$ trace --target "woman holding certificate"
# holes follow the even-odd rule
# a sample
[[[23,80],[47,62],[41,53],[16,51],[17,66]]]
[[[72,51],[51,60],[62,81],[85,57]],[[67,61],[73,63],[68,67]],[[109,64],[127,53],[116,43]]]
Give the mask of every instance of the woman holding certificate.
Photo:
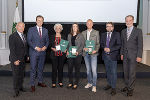
[[[57,33],[51,36],[50,37],[50,43],[51,53],[50,55],[52,63],[52,88],[55,88],[56,87],[57,73],[58,75],[58,85],[61,87],[63,87],[63,82],[62,84],[63,78],[63,69],[64,63],[66,56],[66,50],[63,52],[61,51],[60,44],[61,39],[65,40],[66,39],[64,35],[62,34],[61,33],[63,29],[62,25],[60,24],[56,24],[55,23],[54,28],[55,32]]]
[[[68,88],[77,89],[78,84],[80,75],[80,70],[82,58],[82,54],[85,43],[84,37],[83,36],[79,31],[79,27],[77,23],[73,23],[75,24],[72,24],[71,31],[69,35],[68,36],[69,45],[69,49],[67,53],[68,59],[68,69],[69,83],[67,87]],[[73,66],[75,69],[75,80],[73,83]],[[73,56],[68,56],[71,54]]]

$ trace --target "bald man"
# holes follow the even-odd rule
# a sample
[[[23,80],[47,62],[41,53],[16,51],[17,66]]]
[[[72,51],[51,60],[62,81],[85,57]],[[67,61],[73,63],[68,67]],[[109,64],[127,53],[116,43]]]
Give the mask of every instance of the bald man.
[[[22,22],[18,22],[16,26],[16,29],[17,31],[10,35],[9,39],[9,43],[10,53],[9,59],[11,63],[12,72],[13,76],[13,83],[14,93],[13,97],[18,97],[19,95],[19,91],[25,92],[25,90],[23,88],[23,81],[25,69],[25,58],[27,54],[27,46],[25,37],[23,33],[24,32],[25,24]]]

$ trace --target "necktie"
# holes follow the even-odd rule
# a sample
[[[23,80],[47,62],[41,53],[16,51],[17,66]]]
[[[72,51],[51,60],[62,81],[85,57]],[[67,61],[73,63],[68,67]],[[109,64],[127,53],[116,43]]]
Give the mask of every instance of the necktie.
[[[39,33],[41,39],[42,37],[41,28],[39,28]]]
[[[108,48],[109,48],[110,36],[110,32],[109,32],[107,37],[106,46]]]
[[[22,34],[22,39],[24,44],[24,46],[26,41],[24,35],[22,33],[21,36]]]
[[[127,42],[129,40],[130,34],[130,29],[128,27],[127,32]]]

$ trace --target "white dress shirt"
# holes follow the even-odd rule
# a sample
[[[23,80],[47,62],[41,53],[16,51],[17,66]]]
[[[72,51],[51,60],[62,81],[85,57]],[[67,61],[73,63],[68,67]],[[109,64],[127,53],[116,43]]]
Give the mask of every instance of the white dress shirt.
[[[39,33],[40,36],[39,28],[40,28],[41,34],[42,36],[42,27],[38,27],[37,25],[37,29]]]
[[[87,29],[87,40],[89,40],[91,31],[92,31],[92,28],[89,32]]]

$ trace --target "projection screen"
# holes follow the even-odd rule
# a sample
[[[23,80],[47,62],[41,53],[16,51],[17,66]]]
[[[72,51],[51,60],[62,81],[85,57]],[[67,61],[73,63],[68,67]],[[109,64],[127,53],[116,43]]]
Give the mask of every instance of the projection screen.
[[[138,0],[23,0],[23,18],[24,22],[35,22],[35,19],[37,15],[41,15],[44,16],[45,20],[45,22],[86,22],[87,19],[91,19],[95,22],[106,22],[111,21],[117,23],[125,23],[124,21],[125,16],[129,15],[133,15],[135,18],[135,22],[133,23],[137,23],[138,7]]]

